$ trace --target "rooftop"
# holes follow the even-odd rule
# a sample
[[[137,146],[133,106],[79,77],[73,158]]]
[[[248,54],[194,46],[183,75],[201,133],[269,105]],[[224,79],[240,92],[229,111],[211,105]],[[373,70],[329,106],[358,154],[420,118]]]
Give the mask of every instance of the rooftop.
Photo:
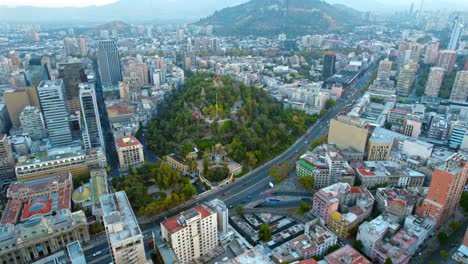
[[[331,202],[338,202],[338,197],[340,193],[348,192],[351,188],[349,184],[347,183],[342,183],[340,182],[321,189],[316,193],[323,197],[327,199]]]
[[[263,253],[262,253],[255,248],[248,251],[247,251],[233,259],[227,261],[225,264],[254,264],[252,263],[259,264],[267,264],[271,263]]]
[[[86,264],[84,253],[81,246],[80,241],[75,241],[67,245],[68,253],[72,264]]]
[[[106,106],[106,109],[109,116],[110,117],[122,115],[130,115],[135,113],[136,111],[136,106],[125,103],[119,103],[115,104]]]
[[[37,154],[26,159],[19,159],[17,165],[16,163],[16,167],[19,167],[27,165],[49,162],[64,159],[79,157],[84,157],[85,155],[85,151],[83,150],[76,150],[69,148],[71,149],[59,152],[43,152],[39,154]]]
[[[70,173],[64,173],[27,181],[20,181],[11,184],[7,192],[7,197],[10,198],[3,214],[0,224],[4,224],[8,223],[15,224],[18,222],[20,216],[21,221],[25,221],[35,215],[47,215],[65,209],[70,209],[71,205],[70,201],[71,195],[72,183],[71,179],[72,177]]]
[[[324,258],[328,264],[340,264],[344,263],[351,264],[370,264],[371,262],[365,258],[365,257],[352,247],[349,245],[344,245],[346,246],[340,248],[325,256],[325,258]]]
[[[136,236],[141,236],[141,231],[125,192],[123,190],[115,193],[105,195],[100,197],[100,201],[103,212],[104,225],[106,226],[108,234],[109,243],[112,244],[117,243]]]
[[[414,170],[406,168],[395,162],[391,161],[365,161],[363,166],[358,165],[356,168],[357,172],[362,176],[367,177],[391,177],[389,176],[396,177],[424,177],[424,174]]]
[[[116,143],[119,148],[122,148],[136,146],[141,146],[141,143],[133,136],[129,136],[131,137],[120,138],[116,139]]]
[[[63,81],[60,79],[56,80],[49,80],[43,81],[39,84],[38,88],[48,88],[54,86],[62,86]]]
[[[208,206],[204,205],[198,205],[198,206],[171,218],[161,223],[168,231],[170,233],[174,233],[186,227],[186,221],[195,218],[199,216],[201,220],[202,219],[207,217],[214,213]]]

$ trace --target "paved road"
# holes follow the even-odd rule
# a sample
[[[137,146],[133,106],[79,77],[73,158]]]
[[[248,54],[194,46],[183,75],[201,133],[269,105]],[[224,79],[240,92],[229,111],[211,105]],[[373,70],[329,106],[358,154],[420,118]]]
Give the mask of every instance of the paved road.
[[[153,218],[149,224],[139,224],[144,235],[151,234],[153,228],[157,227],[163,221],[178,214],[191,208],[195,205],[218,198],[224,201],[227,206],[234,207],[239,204],[247,201],[248,196],[256,197],[263,192],[270,188],[269,183],[273,181],[268,172],[271,167],[295,158],[300,153],[308,148],[310,143],[314,140],[323,137],[327,132],[330,119],[334,118],[347,103],[360,97],[363,94],[361,90],[369,84],[373,73],[377,68],[375,63],[358,81],[351,86],[348,92],[344,94],[334,107],[314,125],[307,130],[309,136],[305,135],[301,137],[287,150],[272,160],[245,175],[231,184],[219,188],[215,188],[210,192],[196,197],[190,201],[180,206],[171,209]],[[103,245],[107,246],[107,240],[99,244],[97,240],[94,248],[98,248]],[[149,236],[145,238],[145,242],[152,238]]]

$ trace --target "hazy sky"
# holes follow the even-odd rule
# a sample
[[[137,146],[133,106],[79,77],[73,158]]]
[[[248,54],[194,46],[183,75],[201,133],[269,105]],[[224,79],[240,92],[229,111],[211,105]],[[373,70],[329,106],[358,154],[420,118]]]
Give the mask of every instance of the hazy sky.
[[[15,6],[27,6],[50,7],[81,7],[93,5],[103,5],[118,1],[119,0],[0,0],[0,5]]]
[[[80,7],[94,5],[103,5],[118,1],[120,0],[0,0],[0,5],[15,6],[22,6],[27,5],[27,6],[50,7]],[[421,0],[325,0],[331,3],[340,3],[360,9],[367,9],[366,6],[382,7],[409,8],[410,3],[415,3],[415,8],[419,7]],[[464,9],[468,9],[468,0],[424,0],[424,10],[439,9],[455,9],[459,8]],[[246,2],[249,0],[224,0],[222,1],[228,5],[232,5],[231,2],[237,4],[240,2]],[[208,1],[204,0],[185,0],[190,2],[195,1],[203,8],[203,3],[212,4]],[[168,2],[177,2],[177,0],[165,0]],[[150,2],[154,0],[146,0]]]

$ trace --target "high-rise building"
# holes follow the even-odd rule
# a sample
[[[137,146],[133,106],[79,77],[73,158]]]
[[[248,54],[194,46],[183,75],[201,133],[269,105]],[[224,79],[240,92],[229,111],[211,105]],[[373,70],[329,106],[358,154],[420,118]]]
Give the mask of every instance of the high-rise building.
[[[463,35],[464,23],[463,18],[457,16],[454,21],[453,23],[451,36],[450,39],[447,49],[452,50],[457,50],[458,48],[461,37]]]
[[[326,79],[332,76],[336,73],[335,65],[336,61],[336,54],[332,52],[327,52],[323,57],[323,65],[322,76],[325,80]]]
[[[102,84],[118,85],[118,82],[122,80],[121,66],[119,56],[118,50],[115,42],[111,40],[101,40],[98,44],[97,56],[99,72]]]
[[[28,79],[27,72],[23,69],[18,69],[11,73],[10,76],[9,81],[10,87],[15,88],[25,87],[28,86]]]
[[[116,146],[120,167],[120,169],[125,170],[134,167],[142,165],[144,162],[143,146],[135,137],[131,136],[129,137],[116,139]]]
[[[206,203],[211,209],[217,213],[217,215],[218,231],[222,234],[227,234],[228,230],[228,219],[229,211],[227,207],[224,202],[219,199],[215,199]]]
[[[338,211],[340,203],[340,198],[344,196],[351,188],[349,184],[345,183],[337,183],[330,186],[323,188],[319,190],[314,194],[312,212],[321,218],[327,223],[332,212]]]
[[[50,77],[51,72],[49,67],[50,63],[49,58],[45,57],[34,56],[29,59],[29,63],[27,67],[27,80],[28,86],[36,86],[43,80],[50,80],[51,75]]]
[[[450,99],[450,101],[465,102],[466,102],[468,95],[468,71],[458,71],[452,89]]]
[[[182,41],[184,37],[184,30],[182,29],[178,29],[177,32],[177,38],[178,42],[182,42]]]
[[[468,138],[468,122],[458,121],[452,123],[450,127],[450,131],[449,146],[456,149],[461,148],[463,147],[463,143],[465,140],[465,138]]]
[[[112,258],[114,263],[119,264],[129,263],[142,264],[147,262],[146,257],[142,233],[126,194],[123,190],[115,193],[104,195],[99,198],[103,214],[103,220],[110,249]]]
[[[436,66],[444,68],[447,73],[451,73],[455,65],[457,57],[457,52],[453,50],[442,50],[439,54],[439,55]]]
[[[428,218],[436,223],[437,227],[441,224],[453,214],[459,202],[464,190],[464,187],[468,179],[468,158],[464,153],[458,152],[460,153],[455,153],[445,160],[444,164],[434,169],[431,182],[427,196],[422,203],[416,210],[416,214],[422,217]]]
[[[389,80],[390,78],[391,70],[392,66],[392,62],[388,60],[381,60],[379,64],[377,79]]]
[[[439,48],[440,42],[434,42],[436,43],[432,43],[427,46],[426,49],[424,57],[424,63],[427,64],[434,64],[438,61],[437,60],[439,53]]]
[[[313,176],[315,180],[313,188],[323,188],[339,182],[345,183],[354,184],[355,172],[343,156],[341,151],[331,144],[324,144],[317,147],[312,151],[302,155],[296,164],[296,173],[298,178],[306,176]]]
[[[10,145],[8,140],[6,134],[0,134],[0,183],[3,185],[0,187],[4,187],[5,185],[10,183],[16,180],[15,173],[15,161],[13,156],[13,152]]]
[[[20,124],[19,116],[21,112],[27,106],[32,106],[39,107],[40,105],[38,97],[36,88],[34,87],[19,88],[21,89],[9,90],[5,91],[3,94],[4,101],[7,107],[11,122],[13,127],[18,128]]]
[[[397,88],[399,96],[409,96],[410,90],[414,80],[414,76],[416,71],[417,66],[416,62],[411,61],[407,63],[400,70],[398,75],[397,84]]]
[[[78,42],[79,52],[81,56],[87,56],[88,52],[87,40],[84,38],[78,38]]]
[[[63,43],[66,54],[70,56],[77,55],[80,53],[79,46],[78,42],[76,38],[68,38],[68,37],[63,39]]]
[[[330,144],[335,144],[337,148],[343,150],[349,148],[364,154],[365,149],[367,142],[369,133],[368,128],[368,122],[364,122],[350,118],[346,117],[339,117],[339,118],[331,120],[329,129],[328,142]]]
[[[424,95],[427,96],[438,97],[441,86],[444,76],[445,71],[444,68],[438,67],[431,67],[428,79],[426,83]]]
[[[74,114],[81,111],[80,100],[79,95],[80,89],[79,84],[87,82],[87,77],[84,71],[83,64],[78,61],[76,62],[60,63],[58,69],[59,74],[58,78],[63,80],[63,90],[65,102],[69,113]]]
[[[209,252],[216,248],[218,243],[218,233],[217,213],[211,209],[208,205],[202,204],[167,220],[161,223],[161,235],[164,241],[168,243],[181,263],[189,263],[189,261],[199,257],[204,254]]]
[[[66,108],[63,92],[63,80],[56,80],[52,81],[42,81],[37,88],[42,111],[49,137],[50,142],[53,147],[58,147],[69,146],[72,142],[72,138],[69,121],[69,114]]]
[[[412,61],[418,63],[421,55],[422,47],[421,45],[417,43],[401,42],[399,45],[398,53],[397,55],[397,59],[398,69],[402,68],[407,63]]]
[[[367,151],[367,160],[372,161],[378,161],[389,160],[392,148],[393,142],[393,138],[389,136],[385,136],[373,134],[372,135],[368,140]]]
[[[8,111],[6,104],[2,103],[0,105],[0,134],[8,133],[10,130],[12,126]]]
[[[86,149],[99,148],[105,149],[105,145],[104,141],[98,108],[96,96],[96,92],[93,84],[81,84],[80,87],[79,97],[80,97],[82,117],[82,135],[84,144]]]
[[[119,82],[119,93],[120,99],[126,100],[137,101],[141,99],[141,93],[140,88],[139,79],[134,77],[124,77],[122,82]]]
[[[45,129],[43,117],[41,111],[37,107],[31,106],[26,106],[20,114],[19,118],[21,125],[21,132],[29,134],[32,140],[40,140],[46,138],[47,134]]]

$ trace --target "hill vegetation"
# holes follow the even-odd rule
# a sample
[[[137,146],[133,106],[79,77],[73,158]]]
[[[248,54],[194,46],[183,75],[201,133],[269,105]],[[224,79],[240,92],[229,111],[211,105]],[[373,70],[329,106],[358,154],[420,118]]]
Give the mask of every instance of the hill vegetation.
[[[297,138],[306,131],[307,127],[315,123],[318,115],[308,115],[300,111],[289,109],[284,109],[282,104],[266,94],[264,90],[254,87],[249,87],[228,77],[217,77],[205,74],[197,74],[189,79],[183,87],[173,92],[160,107],[158,117],[153,119],[149,124],[148,147],[159,155],[166,155],[172,152],[183,155],[195,147],[203,152],[208,153],[210,148],[218,143],[223,144],[229,156],[237,162],[242,163],[245,167],[252,168],[272,158],[282,152]]]
[[[211,16],[201,20],[199,24],[213,25],[216,33],[226,35],[273,35],[281,33],[286,33],[289,35],[300,35],[321,33],[346,29],[347,27],[356,25],[360,20],[360,12],[342,5],[332,5],[320,0],[252,0],[246,3],[233,7],[226,8],[216,12]]]

